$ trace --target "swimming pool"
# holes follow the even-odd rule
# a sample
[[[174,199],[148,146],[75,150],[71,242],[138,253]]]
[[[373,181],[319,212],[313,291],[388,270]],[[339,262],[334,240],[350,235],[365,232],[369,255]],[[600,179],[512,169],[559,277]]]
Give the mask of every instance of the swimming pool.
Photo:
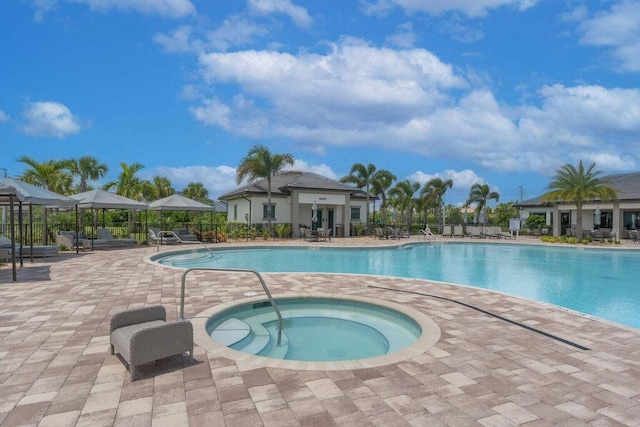
[[[467,285],[494,290],[549,303],[640,329],[640,251],[510,244],[463,243],[451,242],[438,245],[416,243],[401,246],[380,248],[284,247],[228,248],[208,251],[183,251],[152,258],[163,265],[186,268],[201,266],[254,269],[263,272],[313,272],[367,274],[417,278]]]

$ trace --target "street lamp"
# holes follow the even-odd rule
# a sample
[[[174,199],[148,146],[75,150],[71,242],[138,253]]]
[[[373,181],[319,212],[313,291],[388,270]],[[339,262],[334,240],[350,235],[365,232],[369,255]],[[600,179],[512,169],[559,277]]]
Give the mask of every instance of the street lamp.
[[[7,227],[7,223],[6,225],[7,219],[6,210],[7,210],[6,206],[2,206],[2,220],[1,225],[0,234],[4,235]],[[6,168],[0,168],[0,170],[4,170],[4,178],[7,178],[8,169]]]

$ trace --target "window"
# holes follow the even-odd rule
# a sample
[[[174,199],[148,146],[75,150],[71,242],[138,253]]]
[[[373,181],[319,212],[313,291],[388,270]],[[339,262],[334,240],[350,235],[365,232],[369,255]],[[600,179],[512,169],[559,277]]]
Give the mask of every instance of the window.
[[[263,219],[266,220],[270,218],[275,220],[275,204],[272,203],[270,207],[271,207],[270,212],[269,211],[269,205],[264,203],[263,208]]]
[[[360,207],[351,207],[351,217],[350,215],[351,220],[359,220],[361,219],[360,212]]]
[[[236,204],[234,204],[233,216],[233,220],[236,221],[237,221],[238,207],[238,205]]]

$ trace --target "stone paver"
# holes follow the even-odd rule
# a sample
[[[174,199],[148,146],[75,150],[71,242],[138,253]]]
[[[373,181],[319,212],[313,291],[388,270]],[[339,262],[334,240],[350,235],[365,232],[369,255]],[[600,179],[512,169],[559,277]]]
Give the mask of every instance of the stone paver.
[[[187,357],[172,357],[140,367],[141,379],[131,383],[126,367],[117,355],[108,355],[110,316],[126,308],[163,304],[171,321],[178,317],[181,272],[147,263],[143,258],[156,252],[155,248],[140,248],[68,254],[24,264],[14,284],[7,266],[0,268],[0,426],[187,426],[306,426],[310,425],[383,426],[457,426],[461,425],[512,426],[588,425],[595,426],[640,425],[640,332],[536,302],[484,290],[411,279],[332,274],[264,274],[274,296],[290,293],[334,293],[375,298],[405,305],[429,316],[440,326],[442,337],[429,351],[389,365],[340,371],[310,371],[268,367],[248,368],[235,361],[195,348],[195,363],[189,366]],[[258,283],[246,276],[196,272],[189,280],[185,312],[188,318],[223,302],[241,300],[248,291],[263,293]],[[586,352],[451,302],[418,294],[435,295],[469,304],[590,347]],[[366,238],[333,239],[332,245],[347,246],[398,244]],[[298,241],[258,242],[259,244],[308,245]],[[236,248],[247,243],[228,243]]]

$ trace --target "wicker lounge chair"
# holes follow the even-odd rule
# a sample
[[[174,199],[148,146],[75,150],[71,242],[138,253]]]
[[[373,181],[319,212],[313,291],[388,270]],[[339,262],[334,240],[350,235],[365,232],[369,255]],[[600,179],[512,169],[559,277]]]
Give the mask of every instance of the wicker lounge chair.
[[[177,228],[172,230],[175,235],[182,241],[196,241],[198,240],[196,235],[189,232],[187,228]]]
[[[193,363],[193,327],[189,321],[166,322],[166,312],[164,306],[153,306],[145,308],[126,310],[113,316],[110,323],[110,354],[118,353],[129,365],[131,381],[136,379],[136,367],[156,360],[187,352],[189,352],[189,363]]]

